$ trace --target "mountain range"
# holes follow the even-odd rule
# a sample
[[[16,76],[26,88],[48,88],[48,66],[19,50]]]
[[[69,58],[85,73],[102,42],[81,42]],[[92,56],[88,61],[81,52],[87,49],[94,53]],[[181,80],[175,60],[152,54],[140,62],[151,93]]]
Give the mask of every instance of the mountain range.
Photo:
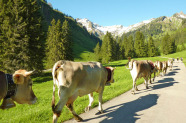
[[[178,29],[182,24],[182,20],[185,19],[186,19],[186,14],[185,14],[182,12],[178,13],[177,13],[170,17],[164,16],[162,16],[158,18],[154,18],[147,20],[145,20],[141,22],[131,25],[127,27],[125,27],[122,25],[105,26],[101,26],[95,23],[94,23],[87,19],[86,18],[82,19],[77,18],[76,21],[82,25],[82,26],[86,28],[88,32],[93,34],[98,37],[101,37],[106,34],[107,31],[111,33],[113,36],[117,36],[121,37],[124,34],[130,33],[131,35],[131,32],[134,32],[138,30],[143,30],[144,27],[146,31],[147,30],[152,30],[153,27],[154,29],[154,24],[156,27],[160,27],[160,30],[158,30],[162,33],[163,32],[172,31]]]
[[[105,27],[98,24],[96,24],[87,19],[74,19],[74,18],[59,11],[55,9],[53,9],[52,5],[44,0],[38,0],[40,5],[41,5],[41,12],[43,15],[44,20],[46,23],[44,27],[47,33],[48,28],[51,24],[52,19],[59,20],[60,20],[62,24],[66,19],[68,22],[71,30],[71,34],[73,42],[73,52],[75,60],[80,60],[89,61],[94,60],[93,50],[98,42],[102,43],[101,39],[103,38],[107,31],[112,33],[115,37],[121,37],[121,38],[125,35],[132,35],[134,36],[136,31],[141,31],[147,38],[149,34],[150,35],[153,36],[154,41],[156,42],[160,42],[163,35],[164,36],[168,31],[168,33],[177,31],[183,25],[181,24],[186,23],[186,16],[183,12],[177,13],[170,17],[162,16],[158,18],[154,18],[147,20],[141,22],[127,27],[125,27],[122,25],[107,26]]]

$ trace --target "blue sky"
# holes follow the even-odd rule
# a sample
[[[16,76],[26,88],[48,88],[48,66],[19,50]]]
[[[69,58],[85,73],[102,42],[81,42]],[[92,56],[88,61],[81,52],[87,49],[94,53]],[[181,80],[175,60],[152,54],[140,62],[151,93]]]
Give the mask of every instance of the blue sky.
[[[126,27],[135,24],[144,20],[148,20],[152,18],[156,18],[162,16],[167,16],[169,17],[178,12],[183,11],[186,15],[186,0],[47,0],[47,2],[52,4],[53,8],[58,10],[68,15],[73,17],[74,19],[79,18],[86,18],[93,22],[98,24],[102,26],[122,25]]]

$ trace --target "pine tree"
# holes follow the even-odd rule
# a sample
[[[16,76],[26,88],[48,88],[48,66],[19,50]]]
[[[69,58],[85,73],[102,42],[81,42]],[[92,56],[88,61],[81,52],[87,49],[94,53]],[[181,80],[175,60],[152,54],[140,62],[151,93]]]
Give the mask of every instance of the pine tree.
[[[128,39],[126,35],[124,35],[123,41],[125,52],[125,57],[128,57],[129,55],[129,49],[128,45],[129,45]]]
[[[153,40],[152,36],[149,37],[148,46],[148,56],[150,57],[154,57],[156,54],[156,49],[154,44],[154,40]]]
[[[138,56],[136,57],[143,57],[147,55],[147,53],[145,51],[145,44],[144,40],[145,40],[143,33],[139,31],[137,31],[135,37],[135,42],[134,46],[136,55]]]
[[[62,27],[60,20],[58,20],[57,25],[55,20],[54,18],[51,22],[51,26],[49,26],[47,35],[46,44],[46,54],[47,62],[46,64],[47,68],[51,68],[55,63],[56,62],[59,60],[63,60],[63,58],[64,58],[62,53],[63,47],[63,45],[61,41],[62,36],[61,34],[62,30],[61,25]]]
[[[131,58],[135,56],[134,46],[134,42],[133,37],[131,34],[128,38],[128,49],[129,49],[128,53],[128,57],[132,57]]]
[[[53,19],[51,22],[51,26],[49,26],[47,37],[46,47],[47,45],[46,52],[47,64],[47,68],[51,68],[58,60],[73,60],[72,42],[71,34],[70,29],[68,23],[68,21],[64,21],[62,27],[61,22],[59,19],[57,22]]]
[[[119,56],[118,56],[120,60],[124,59],[125,57],[125,53],[124,44],[121,38],[119,38],[118,41],[118,48],[119,46],[118,50],[119,49],[118,53],[119,51]]]
[[[72,37],[70,29],[70,27],[67,20],[66,19],[63,23],[62,30],[62,37],[63,51],[63,55],[65,60],[69,60],[73,61],[74,60],[73,56],[73,52],[72,48],[73,44],[72,41]]]
[[[101,61],[100,52],[100,48],[99,41],[94,49],[95,59],[95,60],[100,62]]]
[[[161,47],[162,53],[166,55],[172,53],[176,52],[177,45],[176,47],[175,40],[173,38],[172,39],[168,33],[163,37]]]
[[[112,53],[112,61],[117,60],[118,56],[118,52],[117,47],[118,43],[117,43],[116,39],[114,39],[111,35],[112,45],[112,51],[111,49]]]
[[[169,54],[177,52],[176,51],[177,47],[175,41],[176,40],[172,38],[171,37],[169,41],[170,45],[169,48],[170,46],[169,53]]]
[[[111,33],[107,32],[103,39],[103,41],[101,49],[102,59],[102,63],[107,63],[113,60],[114,54],[113,56],[114,52],[113,47],[112,49],[114,42],[113,44],[114,41],[112,37]]]
[[[0,3],[0,70],[3,70],[4,69],[3,60],[4,55],[5,51],[5,46],[4,48],[5,41],[8,39],[4,36],[6,35],[4,33],[7,31],[4,31],[4,29],[3,25],[4,21],[6,18],[6,10],[7,6],[6,6],[8,1],[6,0],[1,0]]]
[[[2,18],[0,32],[1,33],[0,40],[2,43],[3,48],[0,53],[1,58],[0,62],[1,61],[3,65],[3,70],[6,72],[12,72],[18,69],[23,69],[32,70],[34,69],[39,70],[43,69],[42,59],[43,49],[42,42],[44,38],[42,27],[42,21],[40,12],[39,7],[36,0],[11,0],[7,1],[1,1],[2,7],[1,16],[0,18]]]
[[[28,66],[29,70],[30,70],[37,69],[35,70],[41,71],[42,70],[44,66],[43,65],[43,60],[45,56],[44,47],[44,41],[46,38],[46,36],[44,30],[43,17],[42,17],[40,8],[37,2],[37,0],[24,0],[25,4],[26,2],[27,10],[26,8],[27,13],[25,17],[27,24],[27,28],[28,42],[29,42],[28,46],[29,58]]]
[[[22,68],[26,68],[26,67],[25,63],[28,61],[28,57],[26,56],[27,52],[26,48],[28,48],[27,41],[28,41],[26,37],[27,35],[25,34],[26,30],[26,23],[23,17],[24,14],[25,16],[25,5],[23,0],[16,1],[10,0],[6,3],[5,2],[6,1],[1,1],[4,2],[2,7],[3,8],[5,13],[3,14],[2,12],[2,17],[4,18],[1,22],[1,39],[0,39],[2,43],[3,49],[1,50],[3,54],[1,54],[1,58],[3,66],[4,71],[7,72],[12,72],[18,69]]]

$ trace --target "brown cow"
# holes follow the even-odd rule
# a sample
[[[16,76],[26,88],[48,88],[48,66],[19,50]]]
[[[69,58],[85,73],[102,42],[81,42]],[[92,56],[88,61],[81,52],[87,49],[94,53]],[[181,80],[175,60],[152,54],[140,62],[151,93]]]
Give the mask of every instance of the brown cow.
[[[157,74],[158,77],[159,75],[162,71],[163,65],[161,61],[156,61],[154,64],[155,67],[157,71],[158,76]]]
[[[172,69],[173,63],[173,59],[169,59],[167,63],[168,63],[168,66],[171,71]]]
[[[162,64],[163,65],[162,68],[163,75],[165,75],[167,71],[168,66],[168,62],[167,61],[163,61]]]
[[[57,122],[58,118],[59,117],[64,106],[65,105],[67,106],[74,116],[77,121],[82,121],[82,118],[77,115],[73,108],[73,103],[76,99],[79,96],[83,96],[89,94],[90,99],[90,103],[86,109],[89,110],[91,106],[93,100],[92,97],[92,93],[95,92],[99,93],[99,103],[98,110],[102,113],[103,113],[102,104],[102,96],[104,88],[104,87],[107,83],[111,83],[114,82],[113,75],[115,70],[111,67],[107,68],[103,67],[101,63],[97,62],[75,62],[62,60],[57,62],[56,62],[54,66],[53,67],[53,73],[52,71],[54,85],[53,86],[52,111],[53,109],[53,122]],[[59,101],[56,106],[55,104],[55,85],[59,86],[58,87],[58,91]]]
[[[143,77],[145,81],[146,89],[148,89],[148,79],[150,76],[150,84],[151,82],[151,75],[154,71],[155,69],[152,62],[144,61],[131,60],[128,64],[129,64],[129,67],[130,71],[133,81],[133,85],[132,94],[135,94],[135,90],[138,91],[138,89],[136,85],[136,81],[138,77],[139,78]]]
[[[181,62],[183,62],[183,58],[181,56],[180,58]]]
[[[28,72],[25,70],[17,70],[13,75],[13,76],[9,74],[5,74],[4,72],[0,71],[0,88],[1,86],[0,93],[0,102],[2,98],[3,100],[3,101],[0,107],[0,109],[7,109],[15,106],[15,105],[14,101],[20,104],[24,104],[25,103],[29,104],[33,104],[35,103],[37,98],[36,97],[32,89],[32,83],[33,83],[30,77],[31,73],[32,74],[31,70],[30,72]]]

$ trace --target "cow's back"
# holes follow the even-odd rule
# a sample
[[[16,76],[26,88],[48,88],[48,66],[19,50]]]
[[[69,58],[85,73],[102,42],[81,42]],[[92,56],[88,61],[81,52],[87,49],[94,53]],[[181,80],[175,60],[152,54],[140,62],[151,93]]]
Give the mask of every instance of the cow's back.
[[[7,90],[6,77],[4,72],[0,71],[0,100],[6,96]]]
[[[147,61],[136,61],[137,71],[139,77],[146,77],[144,76],[149,75],[150,71],[151,71],[151,67]]]

